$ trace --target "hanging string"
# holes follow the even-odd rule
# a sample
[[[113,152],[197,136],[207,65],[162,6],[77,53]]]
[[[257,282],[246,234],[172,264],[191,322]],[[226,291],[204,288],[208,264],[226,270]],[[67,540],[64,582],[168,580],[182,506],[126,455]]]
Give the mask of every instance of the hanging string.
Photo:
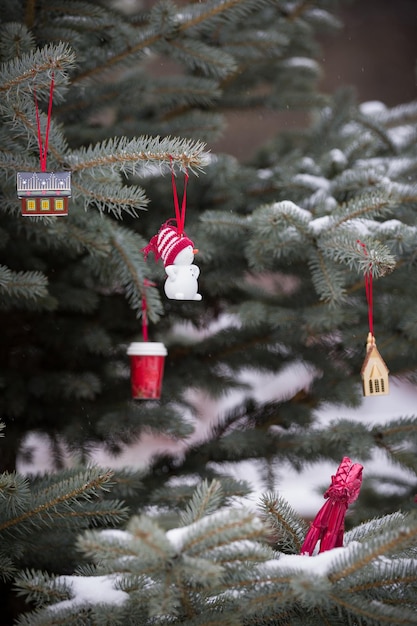
[[[42,172],[45,172],[47,168],[47,156],[48,150],[49,134],[52,112],[53,93],[55,84],[54,77],[54,73],[52,73],[49,96],[49,99],[47,115],[47,120],[45,136],[45,142],[43,143],[41,130],[40,117],[38,103],[36,93],[36,89],[34,86],[34,96],[36,115],[37,127],[38,141],[40,157],[40,167]]]
[[[171,170],[172,185],[174,202],[175,211],[177,226],[177,232],[179,236],[183,236],[184,231],[186,208],[186,194],[188,179],[189,177],[187,169],[185,170],[184,181],[184,189],[181,210],[180,209],[177,189],[173,165],[173,161],[172,156],[170,156]]]
[[[364,275],[365,285],[366,298],[367,296],[368,310],[369,331],[373,337],[374,336],[373,327],[373,288],[372,265],[371,261],[368,268]],[[359,240],[357,242],[363,249],[365,255],[368,256],[366,245]]]
[[[149,340],[148,335],[148,320],[147,309],[146,288],[142,295],[142,303],[141,307],[142,315],[142,329],[143,341],[147,342]],[[154,286],[156,284],[146,279],[144,281],[144,287]]]
[[[145,294],[143,294],[142,297],[142,329],[143,341],[146,342],[148,341],[148,328],[147,307],[147,303]]]

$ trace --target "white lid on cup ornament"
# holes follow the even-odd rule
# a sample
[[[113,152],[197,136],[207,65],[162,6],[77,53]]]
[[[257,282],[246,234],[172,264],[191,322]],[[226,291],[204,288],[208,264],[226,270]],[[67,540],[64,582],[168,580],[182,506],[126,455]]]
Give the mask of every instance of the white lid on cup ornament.
[[[164,344],[160,342],[134,342],[129,345],[127,352],[128,355],[135,355],[142,356],[140,355],[155,356],[167,356],[167,350]]]

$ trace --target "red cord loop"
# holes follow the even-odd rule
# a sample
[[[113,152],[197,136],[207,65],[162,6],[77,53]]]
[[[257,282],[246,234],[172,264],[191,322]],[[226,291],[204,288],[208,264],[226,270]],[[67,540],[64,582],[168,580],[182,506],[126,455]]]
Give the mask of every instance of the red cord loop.
[[[148,328],[147,307],[147,303],[145,294],[143,294],[142,297],[142,329],[143,339],[146,343],[148,340]]]
[[[33,91],[35,104],[37,127],[38,141],[40,157],[40,167],[42,172],[45,172],[47,168],[47,156],[48,150],[49,134],[52,112],[53,92],[55,83],[54,78],[54,74],[52,73],[51,83],[50,88],[48,108],[47,115],[47,120],[45,136],[45,141],[43,144],[41,129],[39,110],[35,86]]]
[[[177,189],[173,165],[173,161],[172,156],[170,156],[171,170],[172,186],[177,227],[177,232],[179,236],[183,236],[184,232],[185,221],[186,207],[186,195],[188,179],[189,177],[187,169],[185,169],[184,182],[184,189],[181,207],[181,211],[180,209]]]
[[[369,331],[373,337],[374,336],[373,327],[373,287],[372,266],[372,262],[370,262],[367,270],[364,275],[365,285],[365,290],[367,299],[368,307],[368,313]],[[366,245],[359,240],[356,241],[363,249],[365,255],[368,256]]]
[[[147,279],[144,279],[144,290],[142,294],[142,304],[141,308],[142,314],[142,331],[143,339],[146,343],[149,340],[148,335],[148,323],[147,306],[146,291],[146,287],[155,286],[155,283]]]

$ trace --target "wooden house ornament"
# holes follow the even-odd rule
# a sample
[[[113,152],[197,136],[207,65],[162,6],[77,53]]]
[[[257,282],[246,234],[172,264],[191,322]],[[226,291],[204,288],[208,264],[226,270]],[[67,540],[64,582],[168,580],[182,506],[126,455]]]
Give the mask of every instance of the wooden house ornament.
[[[389,384],[388,375],[389,371],[377,348],[374,336],[369,332],[367,340],[367,353],[361,370],[361,374],[363,385],[363,390],[364,396],[372,396],[389,395]]]
[[[17,172],[17,194],[21,201],[22,215],[29,216],[34,216],[49,215],[60,216],[68,214],[68,199],[71,195],[71,172]]]

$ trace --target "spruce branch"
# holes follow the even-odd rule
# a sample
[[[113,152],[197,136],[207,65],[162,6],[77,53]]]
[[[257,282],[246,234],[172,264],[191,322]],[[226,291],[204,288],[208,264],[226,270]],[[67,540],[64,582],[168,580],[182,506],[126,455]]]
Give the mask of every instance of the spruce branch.
[[[89,400],[94,400],[101,391],[101,383],[99,377],[94,373],[86,371],[80,372],[65,372],[56,371],[48,373],[43,372],[41,376],[36,374],[30,377],[28,385],[34,397],[53,397],[66,399]],[[89,303],[83,307],[88,310],[95,309],[96,300],[93,300],[93,306]]]
[[[171,159],[174,164],[178,164],[182,169],[188,168],[199,170],[207,163],[207,155],[204,151],[205,146],[202,142],[170,137],[147,137],[132,139],[122,137],[106,140],[93,147],[77,149],[67,156],[67,160],[71,167],[71,170],[75,173],[95,168],[98,170],[109,167],[113,170],[116,168],[126,174],[130,172],[135,173],[138,164],[146,166],[153,164],[161,165],[169,163]]]
[[[383,425],[373,426],[371,433],[375,440],[376,445],[384,450],[389,456],[392,462],[408,469],[417,474],[417,463],[416,459],[417,441],[417,425],[415,419],[411,417],[409,418],[399,418],[391,421]],[[404,441],[407,441],[407,446],[404,445]]]
[[[347,222],[360,218],[373,218],[378,217],[391,210],[397,201],[396,193],[390,189],[376,188],[373,190],[356,195],[342,206],[340,210],[341,216],[336,215],[331,226],[335,230]]]
[[[411,101],[413,102],[403,103],[389,108],[385,108],[377,112],[374,117],[378,122],[386,127],[391,128],[400,127],[409,124],[414,124],[417,120],[417,101]]]
[[[346,273],[331,260],[325,257],[320,249],[316,249],[310,256],[308,264],[311,272],[312,281],[321,300],[335,304],[343,302],[346,295]]]
[[[341,229],[340,233],[332,234],[331,236],[327,234],[321,237],[318,243],[320,253],[328,258],[347,266],[351,270],[353,270],[363,275],[370,272],[374,278],[379,278],[393,271],[396,265],[396,260],[389,249],[388,246],[375,239],[367,236],[358,241],[356,233]]]
[[[398,511],[394,513],[371,519],[356,526],[345,533],[345,541],[347,545],[356,542],[366,542],[377,536],[381,533],[397,529],[405,523],[406,514]]]
[[[114,54],[92,67],[80,72],[72,78],[72,84],[76,84],[85,80],[98,76],[120,64],[126,64],[130,59],[134,59],[139,54],[143,54],[146,49],[151,48],[158,44],[166,44],[165,40],[171,43],[170,34],[174,29],[178,35],[185,34],[188,30],[193,35],[193,30],[204,29],[215,29],[218,25],[219,20],[227,19],[229,12],[231,17],[243,17],[264,4],[266,0],[211,0],[202,4],[191,4],[181,8],[181,13],[175,13],[170,3],[166,3],[161,10],[157,5],[154,10],[161,14],[161,18],[151,20],[156,15],[151,13],[149,25],[138,33],[136,42]],[[189,49],[191,63],[193,54],[198,54],[199,46],[195,46],[191,38],[188,43],[193,45],[194,50]],[[234,66],[230,61],[230,71],[234,71]],[[225,60],[227,53],[222,53]],[[232,58],[227,55],[231,62]]]
[[[185,31],[191,29],[201,28],[205,30],[209,27],[217,26],[222,23],[228,20],[235,22],[237,17],[239,20],[246,17],[256,10],[260,10],[264,6],[269,4],[270,0],[210,0],[200,5],[190,4],[184,8],[179,19],[180,25],[180,31]]]
[[[29,522],[36,525],[41,519],[53,516],[62,517],[63,509],[67,512],[70,513],[76,501],[80,499],[89,500],[97,495],[98,491],[107,489],[113,474],[111,470],[104,471],[91,468],[90,470],[82,473],[70,480],[57,482],[52,491],[50,487],[40,491],[37,495],[38,504],[32,507],[28,507],[25,511],[0,522],[0,533],[15,527],[17,528],[23,524]]]
[[[2,512],[9,516],[19,516],[25,509],[30,501],[30,488],[28,479],[19,474],[13,473],[2,473],[0,476],[0,501],[2,505]]]
[[[53,71],[56,87],[55,96],[58,100],[63,95],[61,87],[68,83],[68,74],[75,64],[75,54],[67,43],[61,42],[56,45],[50,44],[0,65],[0,71],[2,75],[2,81],[0,85],[0,91],[6,99],[14,92],[24,90],[30,94],[32,98],[33,86],[36,85],[36,91],[39,99],[45,98],[49,95],[51,76]]]
[[[158,46],[162,52],[166,52],[167,55],[170,54],[192,70],[196,70],[214,78],[220,80],[237,71],[237,66],[234,60],[230,55],[223,51],[204,44],[200,41],[197,42],[192,39],[174,39],[164,43],[164,46]]]
[[[216,548],[220,548],[227,545],[232,541],[253,540],[258,540],[264,537],[265,528],[258,518],[257,520],[253,514],[248,511],[244,511],[237,509],[231,509],[225,517],[221,511],[204,518],[200,521],[190,525],[182,543],[182,550],[193,556],[203,556],[205,551]]]
[[[344,561],[342,558],[337,564],[333,572],[329,572],[328,576],[332,583],[336,583],[356,573],[372,564],[379,558],[383,558],[403,552],[415,542],[417,535],[417,521],[415,515],[410,514],[405,517],[403,522],[399,527],[383,532],[369,541],[356,546],[350,545],[349,553]]]
[[[85,180],[85,176],[81,184],[80,179],[72,181],[72,189],[77,192],[84,201],[85,208],[94,207],[101,213],[107,211],[112,214],[117,218],[122,219],[123,212],[134,217],[138,216],[137,209],[144,209],[149,202],[144,192],[141,188],[119,184],[99,184],[93,179]]]
[[[157,288],[150,286],[145,288],[145,280],[147,277],[148,269],[141,251],[146,242],[138,235],[134,232],[110,222],[106,223],[109,232],[112,249],[110,261],[116,273],[117,278],[125,290],[126,296],[132,309],[136,311],[138,318],[141,314],[142,299],[146,298],[147,306],[147,314],[150,321],[156,322],[163,311]]]
[[[203,517],[212,513],[219,508],[220,504],[223,499],[221,485],[218,481],[214,480],[209,484],[207,481],[203,481],[197,488],[194,493],[192,498],[187,505],[186,509],[181,514],[181,520],[184,525],[188,525],[197,521]]]
[[[132,545],[133,540],[133,536],[127,533],[119,537],[111,531],[108,537],[106,530],[96,531],[85,531],[82,536],[77,539],[77,549],[84,553],[88,557],[96,561],[100,560],[101,564],[110,561],[117,561],[121,572],[123,571],[122,562],[125,557],[131,557],[134,553],[134,549]],[[125,571],[129,571],[128,565]]]
[[[259,505],[262,516],[267,525],[271,528],[273,539],[281,551],[290,553],[299,554],[308,528],[307,524],[300,517],[292,508],[285,499],[276,494],[267,492],[261,496]]]
[[[378,136],[382,142],[390,151],[394,155],[398,152],[397,147],[390,137],[388,132],[386,128],[380,123],[378,119],[373,119],[372,117],[358,112],[354,119],[356,119],[359,124],[370,130]]]
[[[0,27],[0,55],[4,62],[9,61],[15,57],[19,57],[24,53],[28,53],[36,47],[35,38],[30,30],[21,22],[14,21],[12,22],[4,22]]]
[[[39,171],[39,151],[37,135],[37,124],[35,110],[33,103],[28,101],[26,104],[20,103],[17,105],[13,102],[5,106],[5,115],[8,120],[13,133],[16,135],[16,147],[11,157],[6,156],[3,160],[2,167],[16,171]],[[68,146],[60,125],[51,122],[49,135],[48,148],[48,153],[60,167],[64,167],[65,163],[65,156],[68,149]],[[47,116],[43,112],[39,112],[41,128],[45,128]],[[21,147],[24,140],[25,142],[25,150],[22,154]],[[31,156],[35,152],[37,156],[36,160]]]
[[[400,609],[390,606],[386,603],[374,599],[370,602],[368,598],[363,596],[346,593],[338,595],[330,593],[328,597],[339,609],[343,609],[346,614],[346,619],[350,621],[354,619],[365,619],[366,623],[375,626],[394,626],[407,626],[411,626],[415,624],[415,608],[409,609],[406,605]],[[394,580],[391,584],[395,584]]]
[[[416,561],[411,558],[400,558],[393,560],[385,558],[375,563],[373,567],[361,573],[361,579],[356,584],[349,584],[349,593],[361,593],[370,591],[377,592],[379,590],[385,595],[388,589],[395,580],[395,585],[405,590],[409,586],[417,583],[417,576]],[[397,602],[407,604],[406,593],[400,593]],[[391,606],[396,603],[395,597],[391,597],[388,601],[385,596],[385,600]]]
[[[0,294],[2,290],[5,295],[11,295],[18,300],[26,300],[24,299],[35,300],[45,298],[48,294],[48,279],[41,272],[33,271],[24,271],[14,272],[7,267],[3,265],[0,268]]]
[[[127,531],[132,535],[132,549],[142,554],[149,556],[154,560],[172,558],[176,552],[174,547],[167,537],[162,528],[153,520],[145,515],[139,515],[131,518],[127,527]],[[147,567],[155,565],[148,562],[145,566]]]
[[[111,252],[111,242],[108,230],[100,215],[90,212],[86,213],[77,207],[73,207],[66,221],[52,219],[51,221],[45,224],[45,220],[23,222],[21,229],[27,236],[35,239],[40,246],[48,246],[54,249],[58,249],[65,244],[71,252],[81,255],[87,251],[89,256],[93,259],[99,258],[103,259],[109,256]]]
[[[62,580],[58,580],[46,572],[41,572],[30,569],[20,571],[16,584],[17,588],[17,593],[19,596],[24,595],[28,601],[35,603],[38,607],[42,607],[52,602],[58,602],[66,599],[70,597],[70,587],[63,584]]]

